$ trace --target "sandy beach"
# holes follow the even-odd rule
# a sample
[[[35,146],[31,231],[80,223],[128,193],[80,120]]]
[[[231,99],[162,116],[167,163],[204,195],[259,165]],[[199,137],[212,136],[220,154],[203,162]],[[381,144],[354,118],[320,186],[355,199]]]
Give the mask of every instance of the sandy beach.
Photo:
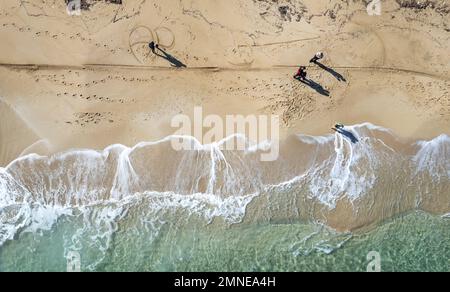
[[[63,1],[6,1],[1,3],[0,86],[1,108],[14,117],[2,121],[2,135],[15,142],[2,140],[1,164],[6,165],[34,142],[45,139],[50,152],[74,148],[103,148],[114,143],[132,146],[138,142],[154,140],[174,133],[169,123],[172,116],[179,113],[192,114],[194,106],[203,106],[206,113],[223,114],[277,114],[281,116],[283,137],[293,133],[325,134],[335,121],[352,124],[368,121],[393,130],[404,138],[430,138],[442,133],[450,133],[449,56],[448,16],[444,10],[403,8],[395,1],[385,1],[382,15],[368,17],[364,3],[345,3],[331,4],[326,1],[303,1],[296,4],[281,1],[276,5],[261,1],[216,1],[207,5],[196,1],[167,1],[160,3],[149,1],[124,1],[123,5],[99,2],[79,16],[68,16]],[[321,93],[291,78],[299,65],[309,65],[308,60],[318,50],[325,51],[324,63],[347,80],[341,82],[332,74],[316,66],[308,68],[309,76],[330,94]],[[147,44],[155,35],[170,53],[188,66],[184,69],[172,69],[167,61],[150,55]],[[278,6],[288,7],[285,15],[278,10]],[[8,133],[11,122],[18,131]]]

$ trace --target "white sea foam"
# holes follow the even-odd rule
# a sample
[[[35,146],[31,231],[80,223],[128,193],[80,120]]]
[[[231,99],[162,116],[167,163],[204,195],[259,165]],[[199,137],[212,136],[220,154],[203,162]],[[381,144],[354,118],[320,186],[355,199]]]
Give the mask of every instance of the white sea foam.
[[[241,196],[236,194],[234,181],[239,181],[238,176],[227,162],[225,155],[216,147],[207,147],[183,154],[186,159],[177,162],[185,165],[178,168],[189,170],[192,160],[198,158],[196,152],[204,152],[202,156],[210,167],[201,169],[209,179],[204,193],[195,192],[196,188],[178,188],[182,192],[176,193],[179,181],[176,179],[171,192],[153,190],[154,180],[150,180],[149,188],[140,190],[144,175],[148,178],[148,174],[136,171],[132,159],[135,152],[141,150],[150,151],[152,146],[171,140],[167,138],[157,142],[140,143],[131,149],[121,145],[113,145],[102,151],[84,150],[73,150],[47,157],[31,154],[18,158],[5,168],[0,168],[0,246],[5,241],[13,238],[17,231],[26,227],[24,231],[34,232],[50,229],[59,217],[63,215],[70,216],[75,209],[86,213],[99,204],[112,204],[108,209],[102,208],[104,213],[84,216],[91,219],[95,217],[95,222],[89,221],[96,231],[108,221],[107,225],[112,226],[118,217],[117,212],[121,213],[122,204],[129,203],[128,199],[141,195],[147,196],[151,203],[148,209],[157,210],[155,217],[161,210],[174,209],[185,209],[191,214],[198,214],[208,222],[217,217],[223,217],[227,223],[236,223],[243,219],[246,207],[257,193],[248,193]],[[223,184],[223,189],[232,191],[227,195],[216,185]],[[178,172],[178,179],[182,180],[187,172]],[[102,236],[115,232],[113,228],[105,231]],[[149,172],[152,168],[158,165],[150,165]]]
[[[51,145],[47,139],[40,139],[28,147],[23,150],[19,157],[24,156],[30,153],[34,153],[32,152],[37,150],[35,149],[41,149],[39,150],[46,152],[44,153],[48,153],[51,148]]]
[[[364,123],[352,125],[346,125],[345,128],[351,131],[353,131],[361,134],[366,133],[369,131],[377,131],[387,133],[393,135],[395,134],[390,129],[382,127],[382,126],[375,125],[371,123],[367,122],[364,122]]]
[[[423,172],[427,172],[435,181],[439,181],[445,179],[447,180],[450,179],[450,137],[443,134],[431,140],[427,141],[420,141],[415,144],[420,148],[416,154],[412,159],[415,164],[416,168],[416,174]]]
[[[376,137],[366,136],[366,130],[379,130],[385,132],[389,130],[365,122],[364,124],[352,126],[346,126],[345,130],[350,132],[358,141],[354,143],[348,138],[341,134],[335,132],[334,139],[334,148],[335,154],[331,156],[320,165],[312,167],[308,176],[312,178],[309,184],[310,192],[310,196],[319,200],[330,208],[334,208],[337,201],[344,196],[348,198],[353,202],[373,187],[377,178],[376,171],[384,164],[388,167],[390,155],[393,150]],[[327,143],[328,140],[320,139],[315,138],[320,144]]]
[[[298,134],[297,136],[300,141],[307,144],[317,144],[321,145],[326,144],[332,141],[333,141],[334,137],[332,134],[324,136],[312,136],[308,135]]]
[[[306,145],[308,153],[292,152],[305,156],[306,170],[300,171],[288,163],[296,157],[286,157],[282,160],[274,162],[268,167],[256,159],[254,153],[265,148],[270,141],[257,145],[247,145],[247,151],[222,151],[221,147],[230,137],[216,143],[201,145],[194,137],[170,136],[155,142],[142,142],[131,148],[118,144],[112,145],[101,151],[86,150],[72,150],[47,157],[31,154],[16,159],[5,168],[0,168],[0,246],[7,240],[12,239],[19,230],[34,232],[51,229],[60,216],[71,217],[83,216],[83,225],[67,241],[67,246],[74,250],[91,244],[105,251],[109,246],[109,240],[117,228],[117,222],[125,218],[128,211],[144,204],[146,208],[140,210],[146,214],[140,217],[142,228],[158,233],[161,226],[169,220],[164,216],[173,212],[181,212],[185,217],[198,216],[207,223],[218,217],[230,224],[242,221],[246,213],[246,209],[253,199],[265,191],[289,190],[295,188],[308,190],[308,198],[319,202],[333,209],[340,198],[346,197],[355,202],[374,187],[379,169],[389,169],[396,161],[396,151],[370,131],[391,132],[386,129],[368,123],[346,127],[360,140],[355,144],[341,134],[318,136],[297,135],[298,141]],[[449,136],[443,135],[429,141],[417,142],[419,149],[413,160],[419,171],[428,171],[440,177],[445,174],[450,178],[450,167]],[[196,146],[193,151],[174,151],[169,144],[172,139],[187,139]],[[323,243],[323,251],[328,252],[327,243]],[[93,242],[81,244],[87,238]]]

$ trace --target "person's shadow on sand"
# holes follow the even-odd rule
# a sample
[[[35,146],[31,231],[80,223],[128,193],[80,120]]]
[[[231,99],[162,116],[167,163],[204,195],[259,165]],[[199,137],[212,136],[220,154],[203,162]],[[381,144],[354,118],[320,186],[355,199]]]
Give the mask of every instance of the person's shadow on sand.
[[[340,134],[348,138],[351,142],[355,144],[355,143],[359,142],[358,138],[351,132],[347,130],[341,129],[343,128],[335,129],[334,127],[333,131],[334,130]]]
[[[346,80],[343,75],[342,75],[331,68],[326,66],[321,63],[316,61],[315,64],[317,64],[319,67],[328,72],[335,77],[338,81],[342,81],[346,82]]]
[[[310,79],[306,79],[295,78],[298,80],[303,83],[307,85],[318,92],[319,93],[325,96],[329,96],[330,94],[330,92],[321,86],[321,85]]]
[[[160,48],[158,46],[154,52],[155,54],[156,55],[166,60],[171,63],[171,66],[181,68],[181,67],[185,67],[187,66],[173,56],[169,54]],[[162,54],[158,54],[158,50],[162,52]]]

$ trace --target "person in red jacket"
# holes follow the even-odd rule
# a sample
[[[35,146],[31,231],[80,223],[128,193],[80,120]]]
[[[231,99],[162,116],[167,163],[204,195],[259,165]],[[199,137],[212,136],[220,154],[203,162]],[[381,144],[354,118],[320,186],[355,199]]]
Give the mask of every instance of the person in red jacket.
[[[302,66],[300,66],[296,74],[296,75],[292,76],[296,79],[305,80],[306,78],[307,73],[306,72],[306,67]]]

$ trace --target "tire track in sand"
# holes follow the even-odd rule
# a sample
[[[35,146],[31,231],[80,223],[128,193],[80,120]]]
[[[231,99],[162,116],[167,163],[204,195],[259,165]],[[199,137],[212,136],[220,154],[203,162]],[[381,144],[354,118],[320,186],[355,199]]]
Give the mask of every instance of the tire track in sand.
[[[266,71],[290,68],[297,68],[299,64],[291,65],[275,65],[268,67],[240,67],[236,68],[230,67],[206,66],[199,66],[183,68],[175,68],[163,66],[130,65],[124,64],[94,64],[72,65],[42,64],[22,64],[0,63],[0,67],[19,70],[27,70],[31,71],[44,70],[100,70],[113,69],[136,70],[163,71],[183,70],[188,71],[213,71],[217,72],[222,71]],[[395,73],[405,73],[429,77],[437,79],[450,81],[450,76],[446,75],[440,75],[435,73],[403,68],[376,66],[333,66],[334,69],[343,69],[353,71],[373,71]],[[315,70],[319,70],[321,69],[314,66],[308,66],[309,69]]]

